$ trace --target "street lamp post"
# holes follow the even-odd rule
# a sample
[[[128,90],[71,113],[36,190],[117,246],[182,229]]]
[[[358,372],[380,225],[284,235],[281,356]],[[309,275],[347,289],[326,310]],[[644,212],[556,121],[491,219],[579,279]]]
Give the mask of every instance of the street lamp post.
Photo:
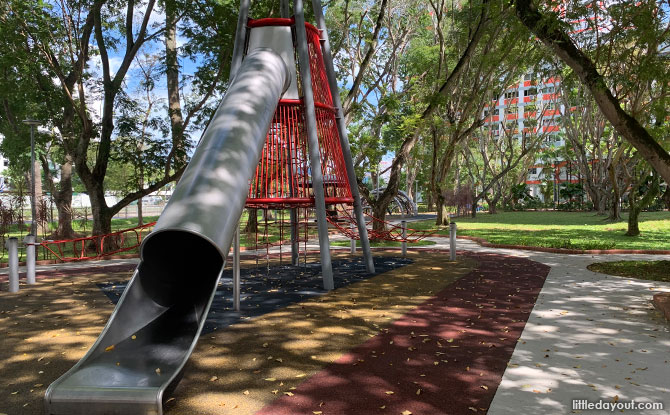
[[[36,237],[37,231],[37,226],[36,219],[37,213],[36,204],[35,167],[35,151],[34,128],[39,125],[40,125],[40,121],[32,119],[22,120],[24,124],[30,125],[31,129],[31,197],[31,213],[32,217],[31,226],[31,230],[30,234]]]

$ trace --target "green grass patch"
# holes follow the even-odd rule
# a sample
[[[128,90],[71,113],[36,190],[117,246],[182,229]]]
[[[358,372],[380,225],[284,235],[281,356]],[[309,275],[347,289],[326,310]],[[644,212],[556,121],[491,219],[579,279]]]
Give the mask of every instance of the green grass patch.
[[[395,241],[391,241],[384,240],[380,241],[375,241],[370,243],[372,247],[401,247],[401,242]],[[437,244],[433,241],[421,240],[416,242],[408,242],[408,247],[419,246],[428,246]],[[350,245],[350,241],[334,241],[330,244],[334,246],[349,247]],[[356,240],[356,246],[360,248],[360,240]]]
[[[617,276],[632,278],[665,282],[670,282],[670,261],[662,260],[660,261],[619,261],[598,263],[590,264],[587,268],[592,271]]]
[[[640,224],[641,236],[631,237],[625,235],[627,228],[627,214],[623,214],[623,221],[611,222],[591,212],[505,212],[496,214],[478,214],[476,218],[463,217],[454,219],[458,227],[458,234],[482,238],[492,243],[499,244],[557,248],[582,249],[624,249],[647,250],[670,250],[670,212],[643,212],[640,216]],[[431,230],[443,235],[448,235],[448,227],[437,227],[433,220],[410,223],[409,227],[416,229]]]

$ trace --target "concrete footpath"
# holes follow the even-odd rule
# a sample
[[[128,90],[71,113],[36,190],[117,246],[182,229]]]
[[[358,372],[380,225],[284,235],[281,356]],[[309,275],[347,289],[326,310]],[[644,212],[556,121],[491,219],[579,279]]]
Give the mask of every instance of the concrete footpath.
[[[527,251],[484,248],[471,241],[458,240],[458,248],[476,252],[490,252],[527,258],[550,266],[551,270],[513,354],[488,412],[492,415],[510,414],[560,414],[597,412],[573,408],[573,400],[584,399],[595,403],[599,401],[622,403],[631,401],[663,404],[664,410],[625,410],[629,413],[670,414],[670,325],[651,305],[652,294],[670,291],[669,283],[615,277],[589,271],[586,267],[591,263],[621,260],[668,260],[669,256],[649,255],[567,255]],[[431,248],[448,248],[448,242],[444,240]]]

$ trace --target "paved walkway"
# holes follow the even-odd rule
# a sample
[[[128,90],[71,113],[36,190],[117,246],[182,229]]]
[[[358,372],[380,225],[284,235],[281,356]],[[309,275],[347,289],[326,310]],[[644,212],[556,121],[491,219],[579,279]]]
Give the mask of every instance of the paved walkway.
[[[511,414],[560,414],[589,412],[572,409],[572,399],[586,399],[592,402],[609,401],[664,402],[664,411],[628,411],[633,413],[656,414],[670,414],[670,325],[656,312],[651,304],[652,295],[661,291],[670,291],[670,284],[652,281],[634,280],[591,272],[585,268],[591,263],[624,259],[668,259],[668,256],[648,255],[567,255],[527,251],[484,248],[471,241],[458,240],[458,248],[476,252],[491,252],[527,258],[550,266],[551,270],[510,361],[488,413],[492,415]],[[436,239],[440,244],[428,248],[448,248],[448,243]]]

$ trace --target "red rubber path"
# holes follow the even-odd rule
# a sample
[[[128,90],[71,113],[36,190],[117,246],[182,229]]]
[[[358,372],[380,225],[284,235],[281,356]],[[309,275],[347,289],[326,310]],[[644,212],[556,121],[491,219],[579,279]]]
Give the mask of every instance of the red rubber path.
[[[480,266],[439,293],[433,298],[395,322],[386,330],[353,350],[307,380],[293,391],[294,395],[281,397],[260,411],[259,415],[365,414],[422,415],[453,414],[482,414],[486,412],[550,268],[530,260],[493,254],[461,253],[479,260]]]

